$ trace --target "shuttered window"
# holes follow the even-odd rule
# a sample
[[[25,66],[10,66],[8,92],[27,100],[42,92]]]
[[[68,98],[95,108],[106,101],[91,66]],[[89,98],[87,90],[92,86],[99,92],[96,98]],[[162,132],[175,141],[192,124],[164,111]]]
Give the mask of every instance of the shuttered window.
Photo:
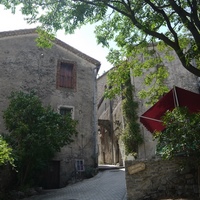
[[[68,88],[75,89],[76,85],[76,74],[75,65],[76,64],[67,62],[59,61],[58,65],[57,74],[57,88],[60,87],[64,88]]]

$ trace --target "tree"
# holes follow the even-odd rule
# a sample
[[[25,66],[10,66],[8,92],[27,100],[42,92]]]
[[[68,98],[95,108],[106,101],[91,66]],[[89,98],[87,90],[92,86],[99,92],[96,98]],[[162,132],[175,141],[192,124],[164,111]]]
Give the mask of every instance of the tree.
[[[61,147],[70,143],[73,141],[72,136],[77,134],[76,129],[76,121],[72,120],[69,116],[63,116],[56,112],[49,106],[47,107],[43,107],[41,102],[37,96],[33,92],[29,93],[17,92],[13,92],[9,98],[10,102],[8,108],[4,111],[3,116],[7,130],[9,131],[9,135],[6,138],[12,147],[15,160],[16,170],[18,171],[19,183],[20,185],[37,183],[39,179],[39,173],[46,167],[48,163],[53,157],[56,152],[60,151]]]
[[[22,14],[26,15],[29,23],[41,22],[43,29],[53,34],[60,29],[64,29],[66,33],[72,33],[76,29],[87,23],[97,23],[95,34],[97,38],[97,42],[108,47],[110,46],[110,41],[114,41],[118,47],[114,49],[110,47],[110,52],[107,59],[115,66],[127,66],[133,70],[135,76],[143,75],[143,70],[147,70],[154,66],[155,71],[151,71],[144,81],[149,85],[154,86],[146,93],[143,91],[140,95],[144,97],[151,95],[151,100],[156,100],[169,89],[165,85],[164,81],[168,74],[166,69],[162,62],[162,58],[159,57],[154,48],[148,50],[149,44],[156,45],[161,50],[168,52],[174,50],[185,68],[196,76],[200,76],[200,1],[198,0],[33,0],[29,1],[15,0],[0,0],[0,3],[14,12],[17,5],[21,5]],[[135,55],[141,54],[145,55],[146,62],[141,64],[139,59],[130,59]],[[118,84],[115,91],[119,91],[120,84]]]
[[[157,138],[158,142],[157,149],[158,147],[158,153],[160,153],[163,158],[168,159],[172,158],[179,155],[187,157],[193,157],[193,163],[199,164],[200,158],[200,133],[199,135],[200,128],[199,123],[200,117],[200,113],[190,113],[186,107],[178,107],[171,111],[167,111],[163,118],[163,123],[165,124],[166,128],[163,132],[160,132],[155,134],[155,138]]]
[[[96,35],[99,43],[101,43],[105,46],[109,44],[107,41],[114,40],[119,48],[121,57],[133,55],[132,49],[134,45],[144,44],[161,41],[174,50],[185,68],[195,75],[200,76],[199,64],[200,44],[200,16],[199,12],[200,8],[200,4],[199,0],[140,0],[142,1],[134,0],[44,0],[34,0],[30,1],[14,0],[1,0],[0,3],[14,12],[17,5],[21,6],[22,14],[26,15],[29,23],[33,23],[38,22],[42,23],[42,27],[49,32],[55,32],[60,29],[64,29],[67,33],[71,33],[77,28],[87,23],[93,23],[100,22],[96,29]],[[109,57],[112,62],[114,57],[116,60],[116,51],[112,50],[112,53]],[[196,64],[191,60],[196,59]]]
[[[106,91],[105,96],[109,98],[113,98],[117,95],[123,94],[124,90],[126,87],[125,83],[127,79],[127,75],[130,79],[130,76],[136,77],[140,77],[140,81],[145,86],[142,90],[137,93],[138,97],[142,99],[146,99],[146,104],[151,105],[157,102],[158,100],[163,94],[168,92],[170,90],[166,84],[166,80],[169,75],[167,67],[164,64],[163,59],[165,59],[165,63],[167,61],[171,61],[173,58],[167,48],[162,49],[159,44],[155,46],[153,45],[149,47],[141,46],[134,49],[135,53],[133,54],[138,56],[132,56],[132,58],[125,61],[120,62],[120,65],[117,66],[108,73],[108,83],[109,87],[107,87]],[[162,58],[161,55],[165,55]],[[126,76],[124,75],[126,72]]]

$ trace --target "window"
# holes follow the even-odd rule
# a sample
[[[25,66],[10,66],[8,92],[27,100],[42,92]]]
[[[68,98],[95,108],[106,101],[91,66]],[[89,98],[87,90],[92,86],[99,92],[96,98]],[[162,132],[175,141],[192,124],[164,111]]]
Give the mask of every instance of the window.
[[[73,113],[74,109],[73,107],[60,106],[62,107],[59,107],[59,113],[64,116],[65,115],[70,115],[70,116],[73,120],[74,116],[74,111]]]
[[[75,167],[77,172],[80,172],[85,171],[84,164],[84,159],[76,159],[75,162]]]
[[[71,62],[61,61],[58,62],[57,77],[57,87],[74,89],[76,88],[76,79],[75,64]]]

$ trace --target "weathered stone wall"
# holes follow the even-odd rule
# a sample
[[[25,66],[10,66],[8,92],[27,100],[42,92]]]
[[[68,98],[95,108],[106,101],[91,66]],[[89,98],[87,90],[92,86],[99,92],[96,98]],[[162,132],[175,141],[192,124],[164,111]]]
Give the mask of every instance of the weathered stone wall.
[[[71,172],[75,169],[74,166],[75,158],[84,159],[86,166],[94,165],[97,156],[96,147],[97,124],[96,109],[96,64],[87,60],[88,56],[84,55],[80,52],[74,52],[75,50],[71,47],[65,49],[65,44],[60,41],[58,43],[60,44],[55,43],[51,49],[42,49],[37,47],[35,41],[37,35],[34,33],[20,35],[11,33],[0,37],[0,44],[1,48],[0,53],[0,132],[5,132],[5,127],[3,123],[2,111],[6,109],[9,103],[8,101],[8,97],[12,91],[17,91],[21,90],[27,92],[33,90],[35,91],[42,101],[44,105],[51,105],[57,113],[59,106],[69,106],[74,108],[74,119],[78,121],[77,129],[79,133],[75,140],[75,142],[65,147],[56,155],[55,160],[60,161],[60,183],[62,187],[65,184]],[[74,90],[63,88],[56,88],[56,82],[57,66],[58,60],[62,60],[75,62],[76,66],[76,89]]]
[[[185,197],[198,197],[198,188],[197,171],[191,167],[187,167],[181,171],[180,165],[183,160],[178,158],[169,161],[167,160],[156,159],[148,160],[144,160],[126,161],[125,165],[126,169],[126,178],[127,192],[128,200],[150,200],[162,198]]]
[[[109,72],[102,74],[99,78],[98,76],[97,87],[97,101],[98,103],[103,96],[105,91],[105,89],[107,82],[107,73]]]
[[[174,51],[171,51],[170,54],[174,59],[171,61],[166,60],[168,59],[164,59],[163,63],[166,67],[167,68],[169,73],[169,77],[166,80],[166,84],[170,90],[171,88],[172,90],[173,86],[176,86],[198,93],[197,77],[185,69],[182,65],[179,59]],[[153,135],[148,131],[146,129],[142,124],[141,126],[141,135],[142,133],[144,139],[144,143],[139,146],[138,154],[138,158],[143,159],[150,159],[155,155],[156,151],[156,144],[157,144],[156,140],[153,140]],[[139,105],[138,110],[138,116],[140,117],[149,107],[146,106],[146,100],[144,99],[140,99],[138,93],[143,89],[148,89],[148,88],[144,83],[143,81],[146,74],[145,75],[145,71],[142,77],[132,77],[132,84],[134,85],[135,91],[134,89],[135,100],[137,100]],[[157,52],[160,56],[161,58],[165,58],[165,54],[164,53],[157,50]],[[148,69],[146,73],[148,74]]]
[[[123,127],[123,121],[122,106],[121,97],[119,96],[111,100],[106,98],[102,99],[104,95],[105,89],[107,86],[107,73],[106,73],[97,79],[98,103],[99,104],[98,109],[98,119],[103,120],[107,120],[109,124],[110,122],[110,127],[106,129],[106,127],[99,127],[99,131],[100,133],[98,142],[99,148],[99,163],[115,164],[119,163],[120,165],[124,165],[125,155],[124,145],[120,137]]]

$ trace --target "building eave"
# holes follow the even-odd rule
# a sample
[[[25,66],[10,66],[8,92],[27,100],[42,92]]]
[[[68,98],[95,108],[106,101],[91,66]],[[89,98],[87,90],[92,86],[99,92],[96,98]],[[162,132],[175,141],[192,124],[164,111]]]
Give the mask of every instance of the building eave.
[[[55,39],[53,42],[54,44],[58,45],[67,50],[82,58],[87,61],[93,64],[97,67],[97,72],[102,64],[97,60],[89,56],[73,47],[60,40],[56,38]],[[31,28],[33,29],[23,29],[11,31],[8,31],[0,32],[0,38],[6,38],[16,36],[28,35],[35,34],[37,35],[36,28]]]

